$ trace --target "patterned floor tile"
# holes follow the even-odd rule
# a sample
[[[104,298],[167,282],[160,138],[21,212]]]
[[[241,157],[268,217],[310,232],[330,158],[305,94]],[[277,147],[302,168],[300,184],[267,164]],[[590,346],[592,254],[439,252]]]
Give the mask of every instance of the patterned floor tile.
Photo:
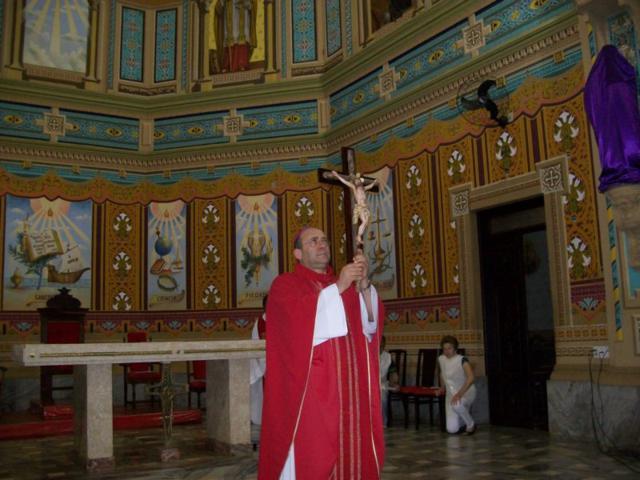
[[[502,479],[506,480],[552,478],[584,480],[588,474],[592,480],[609,478],[624,479],[639,478],[637,474],[593,448],[556,441],[546,433],[496,427],[484,426],[473,437],[447,435],[429,427],[418,430],[396,427],[385,430],[387,453],[382,480],[428,479],[432,480],[469,477]],[[222,479],[255,480],[257,469],[257,452],[252,452],[234,457],[214,456],[206,446],[206,433],[203,425],[187,425],[174,428],[173,444],[181,450],[181,459],[164,465],[158,461],[159,450],[162,445],[161,430],[117,432],[114,442],[116,467],[114,471],[96,476],[89,476],[74,460],[73,438],[68,436],[22,441],[0,442],[0,480],[78,480],[82,479],[117,480],[215,480]],[[640,470],[640,462],[631,465]]]

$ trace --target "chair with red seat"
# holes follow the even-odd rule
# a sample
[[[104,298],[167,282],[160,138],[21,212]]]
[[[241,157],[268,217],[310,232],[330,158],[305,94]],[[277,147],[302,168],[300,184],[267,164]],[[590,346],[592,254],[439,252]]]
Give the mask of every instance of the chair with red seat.
[[[197,408],[201,409],[201,402],[200,398],[202,393],[206,392],[206,361],[201,360],[191,362],[187,362],[188,392],[188,406],[190,409],[192,404],[191,397],[192,392],[197,394]]]
[[[45,308],[38,308],[41,323],[40,340],[42,344],[71,344],[84,342],[84,322],[87,309],[81,307],[81,302],[70,294],[70,290],[62,287],[58,294],[48,300]],[[40,368],[40,400],[42,405],[53,405],[53,391],[60,390],[72,390],[72,386],[54,386],[53,376],[68,376],[73,375],[73,365],[54,365],[52,366],[44,366]]]
[[[146,363],[140,363],[124,364],[124,403],[126,407],[130,402],[135,409],[137,401],[136,397],[136,386],[140,384],[145,385],[159,383],[161,380],[161,372],[159,368],[156,368],[158,364],[144,362]],[[146,332],[128,332],[126,339],[128,343],[144,342],[149,341]],[[132,401],[128,400],[128,385],[132,384]],[[151,400],[153,403],[153,396]]]
[[[446,431],[445,406],[445,396],[440,391],[436,384],[438,349],[420,349],[418,353],[418,359],[416,371],[416,386],[409,386],[401,387],[399,393],[402,399],[403,403],[405,419],[405,428],[408,428],[409,418],[409,403],[415,404],[415,415],[416,429],[419,429],[420,417],[420,406],[423,404],[429,404],[430,424],[434,425],[433,406],[436,402],[439,408],[440,424],[441,430]]]

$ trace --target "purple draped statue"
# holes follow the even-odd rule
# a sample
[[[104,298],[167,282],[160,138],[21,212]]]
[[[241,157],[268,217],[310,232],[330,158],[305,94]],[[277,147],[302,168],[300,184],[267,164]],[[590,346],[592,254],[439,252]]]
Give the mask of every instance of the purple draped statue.
[[[611,45],[606,45],[601,50],[586,82],[584,100],[587,114],[597,139],[602,169],[599,189],[602,193],[614,185],[640,183],[640,113],[638,107],[636,87],[636,73],[634,68],[619,52],[617,48]]]

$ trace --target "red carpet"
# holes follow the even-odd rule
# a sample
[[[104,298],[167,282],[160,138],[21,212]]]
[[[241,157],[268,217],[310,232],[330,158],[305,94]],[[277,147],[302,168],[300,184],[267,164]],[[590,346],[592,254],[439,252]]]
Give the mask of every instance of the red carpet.
[[[73,433],[74,428],[71,408],[61,406],[55,409],[46,408],[41,417],[31,414],[3,414],[0,418],[0,440],[9,440],[35,438]],[[114,430],[124,430],[162,427],[161,412],[156,411],[138,412],[130,410],[115,410],[113,420]],[[173,425],[202,423],[202,413],[199,409],[190,410],[174,411]]]

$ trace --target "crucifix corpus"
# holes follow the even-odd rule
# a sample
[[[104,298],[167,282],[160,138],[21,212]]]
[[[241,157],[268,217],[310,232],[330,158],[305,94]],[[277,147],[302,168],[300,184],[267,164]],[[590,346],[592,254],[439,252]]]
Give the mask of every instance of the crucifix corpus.
[[[366,196],[367,191],[378,192],[378,183],[377,179],[363,176],[355,171],[355,151],[351,148],[343,147],[341,151],[343,172],[336,172],[335,170],[319,169],[318,174],[320,183],[328,183],[348,187],[351,195],[344,195],[344,207],[346,225],[350,223],[349,213],[353,205],[351,224],[357,227],[355,242],[355,253],[364,253],[364,234],[368,225],[371,215]],[[347,257],[354,257],[353,238],[352,229],[347,228]]]

